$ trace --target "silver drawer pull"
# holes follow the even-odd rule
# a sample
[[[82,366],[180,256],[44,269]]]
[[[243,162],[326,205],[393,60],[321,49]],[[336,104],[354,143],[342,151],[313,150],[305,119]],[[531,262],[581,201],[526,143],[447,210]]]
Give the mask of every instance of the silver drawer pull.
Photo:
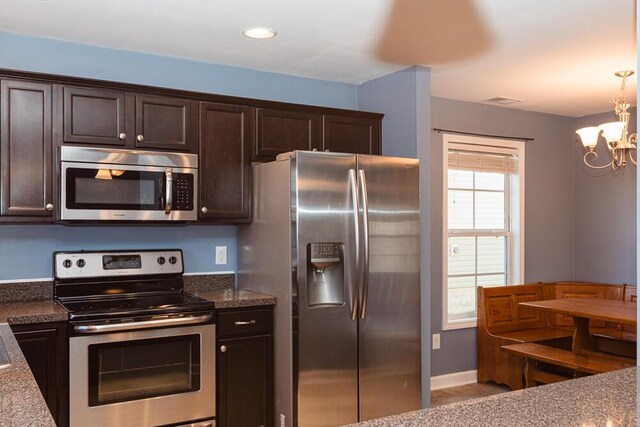
[[[248,321],[237,321],[233,323],[237,326],[251,325],[255,325],[256,323],[256,321],[255,320],[252,320]]]

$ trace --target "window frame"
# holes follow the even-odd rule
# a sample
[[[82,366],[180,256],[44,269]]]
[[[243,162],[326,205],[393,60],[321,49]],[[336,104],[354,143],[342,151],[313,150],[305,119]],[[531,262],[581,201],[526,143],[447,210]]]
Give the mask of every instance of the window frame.
[[[442,196],[442,278],[441,282],[442,294],[442,330],[452,330],[477,327],[477,317],[450,321],[448,317],[448,262],[449,254],[448,241],[449,237],[448,222],[448,153],[450,148],[463,149],[467,151],[489,152],[503,154],[514,154],[518,157],[516,172],[508,178],[510,186],[505,204],[505,218],[508,218],[508,228],[506,232],[508,245],[506,257],[508,261],[506,286],[524,283],[524,275],[525,259],[524,255],[525,243],[524,235],[525,213],[525,142],[514,140],[443,133]],[[464,236],[464,231],[458,231],[455,235]],[[472,235],[483,235],[473,230]],[[486,230],[487,235],[491,235],[490,230]]]

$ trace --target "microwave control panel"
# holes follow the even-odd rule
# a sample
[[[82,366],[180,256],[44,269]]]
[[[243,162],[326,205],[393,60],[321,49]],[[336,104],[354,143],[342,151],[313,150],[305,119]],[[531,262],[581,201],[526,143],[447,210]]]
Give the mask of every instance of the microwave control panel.
[[[194,174],[186,173],[179,173],[174,175],[173,188],[173,205],[172,210],[177,210],[190,211],[194,209]]]

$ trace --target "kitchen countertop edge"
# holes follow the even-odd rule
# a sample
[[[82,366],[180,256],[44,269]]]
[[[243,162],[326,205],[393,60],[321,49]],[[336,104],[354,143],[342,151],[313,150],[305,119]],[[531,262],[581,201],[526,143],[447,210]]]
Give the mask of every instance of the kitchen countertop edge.
[[[10,425],[49,427],[55,427],[56,425],[27,363],[11,330],[10,326],[6,323],[0,323],[0,335],[12,364],[0,370],[0,426]],[[4,423],[9,420],[9,424]]]

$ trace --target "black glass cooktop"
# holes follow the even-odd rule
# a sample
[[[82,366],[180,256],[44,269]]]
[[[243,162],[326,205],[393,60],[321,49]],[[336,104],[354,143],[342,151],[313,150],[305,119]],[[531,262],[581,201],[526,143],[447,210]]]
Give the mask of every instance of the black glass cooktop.
[[[117,297],[106,297],[58,301],[69,313],[70,320],[91,320],[147,316],[202,311],[210,311],[214,308],[213,303],[188,295],[180,293],[173,293],[149,296],[136,295]]]

